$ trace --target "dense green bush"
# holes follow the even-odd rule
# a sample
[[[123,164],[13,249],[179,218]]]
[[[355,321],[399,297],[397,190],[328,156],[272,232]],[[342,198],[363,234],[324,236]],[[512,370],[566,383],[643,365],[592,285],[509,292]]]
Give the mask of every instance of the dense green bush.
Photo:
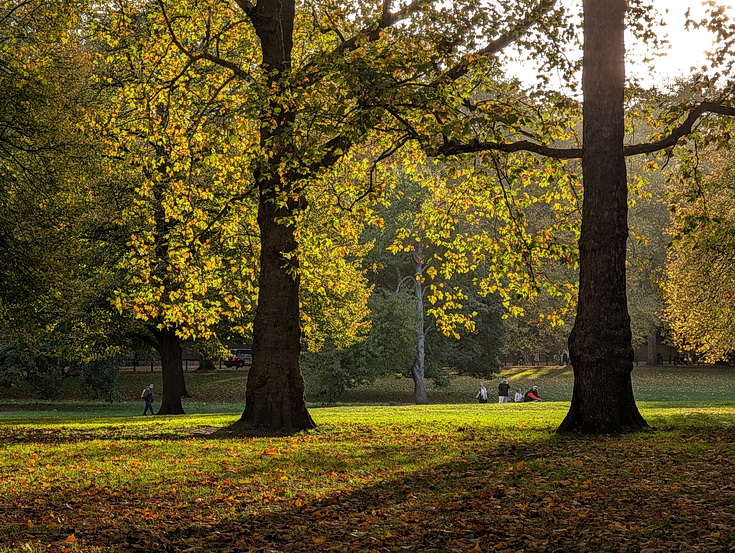
[[[89,390],[91,397],[103,399],[111,404],[114,401],[120,401],[122,397],[118,389],[118,384],[120,373],[121,359],[117,358],[109,358],[103,360],[87,363],[81,366],[78,371],[84,387]]]

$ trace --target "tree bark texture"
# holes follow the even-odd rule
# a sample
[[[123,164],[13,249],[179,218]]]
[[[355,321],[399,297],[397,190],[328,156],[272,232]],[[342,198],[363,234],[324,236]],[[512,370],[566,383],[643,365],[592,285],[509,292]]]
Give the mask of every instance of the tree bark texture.
[[[179,342],[179,350],[178,354],[179,360],[179,368],[180,390],[180,396],[183,398],[191,398],[191,394],[189,393],[187,388],[183,363],[183,348],[181,342]]]
[[[272,94],[270,109],[261,116],[261,144],[269,156],[254,173],[259,189],[258,220],[261,246],[258,305],[253,326],[253,362],[248,375],[245,409],[240,420],[252,426],[276,429],[307,429],[316,427],[306,407],[305,390],[299,362],[301,348],[298,261],[296,254],[297,245],[290,217],[306,204],[297,187],[298,173],[279,173],[277,168],[295,156],[295,147],[291,139],[291,130],[296,115],[295,108],[279,98],[278,92]],[[291,63],[295,2],[291,0],[259,0],[250,16],[261,44],[263,69],[268,77],[270,90],[285,92]]]
[[[307,429],[316,427],[306,408],[305,389],[299,363],[300,353],[299,279],[297,258],[286,259],[283,254],[293,252],[297,245],[292,227],[277,223],[277,218],[287,207],[278,208],[274,203],[261,200],[258,218],[261,236],[260,279],[258,306],[254,320],[252,353],[253,359],[247,381],[245,409],[240,421],[256,426],[278,429]]]
[[[428,404],[428,399],[425,382],[425,331],[424,324],[425,316],[424,309],[422,276],[423,272],[422,248],[420,242],[416,247],[414,255],[415,274],[414,275],[414,292],[416,301],[417,315],[416,323],[417,350],[414,362],[412,368],[412,376],[414,383],[414,398],[417,405],[424,404]]]
[[[199,358],[199,364],[196,371],[201,372],[209,372],[217,370],[215,364],[213,360],[200,355]]]
[[[161,358],[163,386],[162,393],[162,402],[157,415],[164,415],[185,414],[181,401],[182,393],[181,340],[176,334],[174,330],[164,329],[156,333],[157,343],[156,347]]]
[[[580,260],[579,296],[576,320],[569,339],[570,352],[574,373],[574,385],[571,408],[558,430],[592,433],[606,433],[646,427],[646,423],[638,411],[633,395],[631,377],[634,356],[626,294],[626,243],[628,235],[627,212],[627,179],[623,148],[624,134],[624,21],[627,0],[585,0],[584,4],[583,121],[583,169],[584,197],[581,235],[579,240]]]

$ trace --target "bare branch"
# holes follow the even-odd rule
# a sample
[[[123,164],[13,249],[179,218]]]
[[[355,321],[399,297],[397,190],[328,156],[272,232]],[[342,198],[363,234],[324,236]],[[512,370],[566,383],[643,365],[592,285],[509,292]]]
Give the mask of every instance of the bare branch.
[[[455,141],[448,141],[436,151],[441,156],[457,155],[468,153],[476,153],[488,151],[497,151],[509,153],[521,151],[526,151],[549,157],[560,159],[573,159],[582,157],[582,148],[557,148],[546,146],[525,140],[509,143],[504,143],[491,141],[489,142],[473,140],[463,145]]]
[[[306,64],[301,71],[304,75],[305,84],[313,84],[320,79],[320,67],[331,67],[330,60],[365,44],[359,39],[365,39],[369,42],[376,42],[384,30],[395,25],[430,2],[430,0],[415,0],[393,13],[389,12],[393,0],[384,0],[380,21],[375,25],[368,25],[351,38],[344,40],[321,60],[314,60]]]
[[[485,56],[499,53],[529,29],[539,23],[544,15],[554,7],[556,0],[542,0],[538,7],[529,14],[524,21],[500,36],[481,49],[464,56],[460,62],[446,71],[439,81],[455,80],[466,74],[469,70],[470,60],[480,56]]]
[[[525,140],[507,143],[489,141],[489,142],[474,140],[464,144],[449,140],[436,151],[438,155],[445,156],[488,151],[497,151],[509,153],[521,151],[526,151],[558,159],[577,159],[582,157],[583,148],[555,148]],[[694,124],[703,116],[708,113],[712,113],[735,117],[735,107],[713,102],[701,102],[691,110],[683,123],[671,131],[669,135],[655,142],[626,146],[624,150],[624,156],[630,156],[656,152],[674,146],[683,138],[693,132]]]

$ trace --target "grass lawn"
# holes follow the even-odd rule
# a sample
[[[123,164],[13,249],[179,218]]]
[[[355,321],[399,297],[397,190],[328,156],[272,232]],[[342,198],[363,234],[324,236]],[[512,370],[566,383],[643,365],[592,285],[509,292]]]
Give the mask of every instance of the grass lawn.
[[[84,389],[77,379],[68,379],[64,384],[61,399],[53,402],[34,399],[33,390],[25,388],[0,388],[0,421],[14,414],[24,418],[28,412],[45,413],[50,417],[94,412],[103,415],[136,415],[142,411],[141,390],[149,383],[154,383],[157,393],[161,390],[161,373],[122,373],[119,385],[122,401],[110,404],[95,399],[94,390]],[[735,367],[682,367],[648,368],[644,366],[634,369],[633,382],[637,400],[641,402],[684,402],[712,405],[735,400]],[[243,410],[247,372],[241,371],[191,372],[186,374],[187,387],[193,398],[183,400],[186,413],[234,413]],[[506,369],[487,385],[492,398],[501,376],[507,376],[513,390],[519,388],[524,390],[534,384],[539,385],[543,400],[552,402],[569,401],[572,393],[573,382],[571,369],[562,367],[514,367]],[[407,378],[383,378],[372,384],[349,390],[338,400],[340,405],[368,404],[383,405],[390,403],[413,404],[413,382]],[[466,377],[455,377],[447,387],[436,387],[430,381],[427,385],[430,402],[446,404],[474,403],[480,380]],[[313,402],[314,407],[323,405]]]
[[[553,431],[566,413],[571,386],[570,372],[561,369],[509,370],[510,383],[538,383],[547,402],[532,404],[472,404],[477,380],[458,380],[452,386],[428,406],[349,405],[311,408],[318,430],[291,436],[267,437],[244,436],[233,426],[242,405],[224,400],[237,381],[230,380],[221,392],[215,375],[189,387],[196,397],[209,387],[213,403],[188,403],[189,415],[177,417],[131,417],[143,407],[134,402],[106,406],[68,398],[36,413],[25,399],[3,400],[0,418],[0,552],[21,551],[438,551],[610,552],[731,551],[735,540],[735,450],[735,372],[725,369],[638,370],[633,375],[642,413],[656,431],[618,436],[559,436]],[[385,381],[383,389],[354,390],[346,400],[398,401],[411,390],[401,381]],[[130,383],[131,393],[141,383]]]

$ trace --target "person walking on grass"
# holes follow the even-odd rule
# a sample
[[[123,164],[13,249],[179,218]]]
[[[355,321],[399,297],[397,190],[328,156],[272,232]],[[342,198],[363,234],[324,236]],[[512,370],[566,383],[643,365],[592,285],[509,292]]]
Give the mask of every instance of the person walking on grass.
[[[481,383],[480,386],[479,390],[476,396],[476,400],[477,398],[479,403],[487,403],[488,396],[488,392],[486,387],[484,383]]]
[[[154,400],[154,396],[153,392],[154,384],[150,384],[141,392],[141,398],[143,398],[145,402],[145,406],[143,414],[145,416],[150,409],[150,414],[154,416],[153,404]]]
[[[498,403],[507,403],[510,401],[509,394],[510,386],[507,381],[507,378],[503,377],[501,382],[498,386]]]

